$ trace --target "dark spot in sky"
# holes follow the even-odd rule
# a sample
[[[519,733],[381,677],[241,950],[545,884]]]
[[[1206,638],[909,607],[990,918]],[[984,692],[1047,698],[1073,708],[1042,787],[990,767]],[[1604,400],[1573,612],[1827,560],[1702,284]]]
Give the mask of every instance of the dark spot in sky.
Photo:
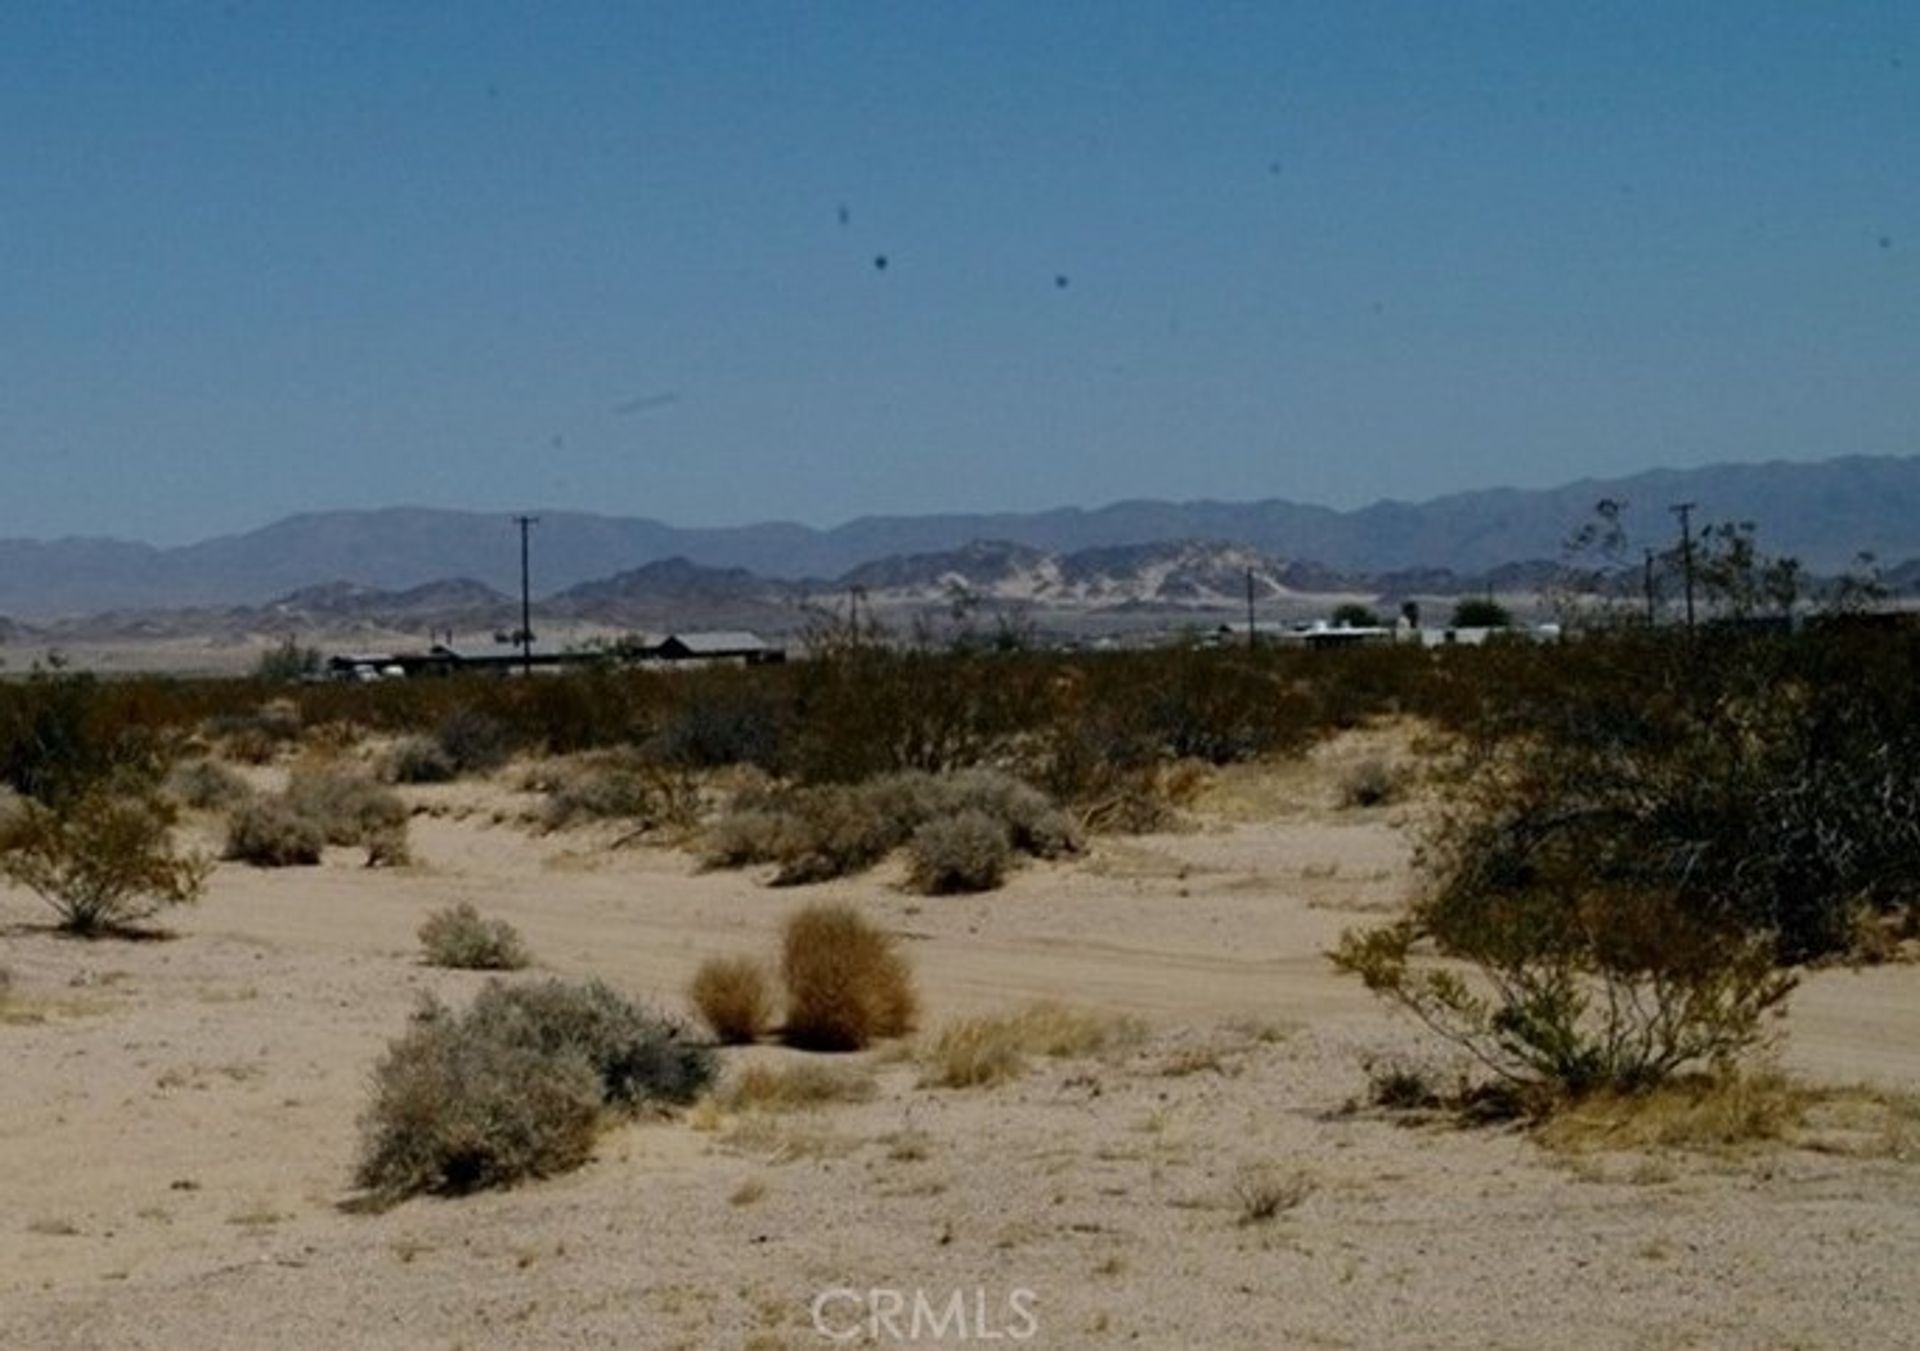
[[[1267,171],[1269,175],[1277,177],[1281,175],[1282,171],[1282,166],[1280,162],[1276,160],[1268,162]]]
[[[488,82],[485,88],[485,94],[488,99],[495,100],[499,98],[501,93],[500,86],[494,82]]]
[[[1057,289],[1065,289],[1069,284],[1069,277],[1065,274],[1056,274],[1054,278],[1054,284]]]
[[[1384,302],[1376,300],[1372,303],[1371,309],[1376,316],[1384,314]]]
[[[838,206],[836,211],[838,224],[843,227],[850,225],[851,216],[849,207],[843,203]]]
[[[676,391],[667,391],[652,394],[636,396],[614,405],[611,410],[614,414],[624,416],[668,406],[677,403],[680,397]]]
[[[1889,235],[1881,235],[1878,240],[1879,247],[1884,250],[1892,248],[1893,243],[1892,237]]]
[[[873,265],[876,270],[883,271],[887,269],[889,265],[889,261],[888,256],[884,254],[874,256]]]
[[[551,448],[558,449],[564,448],[565,440],[563,434],[554,434],[550,439]]]

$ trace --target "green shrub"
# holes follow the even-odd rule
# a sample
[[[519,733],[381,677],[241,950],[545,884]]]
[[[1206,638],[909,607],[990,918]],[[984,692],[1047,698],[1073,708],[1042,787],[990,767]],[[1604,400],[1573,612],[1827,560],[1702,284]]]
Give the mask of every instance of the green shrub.
[[[165,784],[167,793],[184,806],[196,810],[228,810],[253,797],[253,790],[244,778],[220,763],[207,759],[196,759],[179,764],[168,775]]]
[[[708,959],[700,965],[689,987],[689,999],[722,1044],[747,1044],[758,1040],[769,1029],[774,1017],[774,1003],[767,974],[760,961],[744,957]]]
[[[1349,931],[1332,956],[1337,965],[1457,1047],[1536,1107],[1597,1092],[1638,1092],[1694,1067],[1728,1068],[1767,1041],[1766,1016],[1781,1010],[1795,980],[1774,968],[1771,943],[1688,912],[1663,896],[1591,891],[1562,897],[1492,898],[1468,905],[1455,898],[1443,915],[1427,900],[1408,918],[1364,932]],[[1439,954],[1467,964],[1469,971],[1419,956],[1416,946],[1436,938]]]
[[[85,936],[128,929],[171,906],[196,900],[210,870],[205,858],[177,853],[171,840],[172,806],[158,795],[105,782],[52,806],[28,799],[0,833],[0,875],[34,892],[57,913],[62,928]]]
[[[781,972],[786,994],[785,1038],[794,1045],[818,1050],[857,1050],[880,1038],[899,1036],[910,1030],[919,1011],[910,971],[890,936],[871,925],[850,905],[828,904],[805,907],[791,916],[784,927]]]
[[[282,797],[259,797],[241,804],[229,817],[223,857],[259,867],[309,866],[319,863],[327,840],[324,830],[310,818],[293,809]]]
[[[421,924],[418,934],[427,964],[448,968],[478,970],[513,970],[528,966],[530,956],[518,932],[507,921],[483,918],[471,904],[463,902],[434,912]]]
[[[953,815],[926,821],[913,835],[908,846],[911,886],[926,894],[987,891],[1001,886],[1013,856],[1006,825],[976,808],[965,809]]]
[[[654,1103],[688,1103],[713,1080],[712,1054],[687,1040],[679,1028],[594,982],[577,986],[554,980],[521,986],[491,982],[462,1015],[429,1001],[406,1034],[392,1044],[374,1071],[374,1097],[362,1119],[362,1148],[356,1179],[389,1203],[420,1192],[461,1193],[564,1172],[586,1162],[605,1111],[636,1112]]]

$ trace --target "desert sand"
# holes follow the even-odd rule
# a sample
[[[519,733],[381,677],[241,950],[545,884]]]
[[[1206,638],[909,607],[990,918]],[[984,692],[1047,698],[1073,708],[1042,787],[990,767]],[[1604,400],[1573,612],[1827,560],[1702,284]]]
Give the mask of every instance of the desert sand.
[[[1323,767],[1224,775],[1179,833],[1097,841],[1085,859],[1024,867],[1002,891],[979,897],[913,897],[891,872],[791,891],[591,829],[542,835],[515,818],[527,802],[502,782],[412,790],[414,867],[370,871],[347,849],[317,868],[265,872],[223,863],[200,904],[169,914],[165,942],[78,941],[54,936],[31,895],[0,891],[0,962],[14,971],[14,995],[0,1030],[0,1347],[828,1347],[811,1311],[823,1291],[861,1291],[824,1306],[825,1326],[860,1346],[893,1341],[862,1321],[873,1289],[966,1296],[969,1339],[1041,1346],[1907,1346],[1920,1336],[1920,1170],[1911,1148],[1771,1146],[1726,1154],[1554,1153],[1514,1129],[1404,1124],[1361,1104],[1369,1057],[1406,1056],[1443,1066],[1444,1051],[1333,970],[1322,955],[1343,928],[1393,910],[1413,883],[1408,808],[1335,811]],[[354,1205],[352,1169],[368,1071],[424,990],[460,1002],[487,977],[422,967],[413,932],[428,911],[462,899],[521,928],[544,971],[605,980],[677,1013],[692,969],[707,955],[769,951],[781,916],[822,896],[851,901],[904,939],[932,1025],[1045,997],[1145,1020],[1146,1039],[1093,1058],[1043,1062],[1011,1085],[932,1089],[897,1048],[838,1059],[873,1067],[874,1099],[770,1117],[691,1112],[617,1128],[581,1172],[499,1193],[412,1201],[378,1214]],[[1920,968],[1815,972],[1794,997],[1781,1055],[1807,1079],[1920,1089]],[[1266,1224],[1244,1223],[1235,1188],[1251,1168],[1292,1179],[1299,1202]],[[797,1058],[763,1047],[724,1053],[726,1065]]]

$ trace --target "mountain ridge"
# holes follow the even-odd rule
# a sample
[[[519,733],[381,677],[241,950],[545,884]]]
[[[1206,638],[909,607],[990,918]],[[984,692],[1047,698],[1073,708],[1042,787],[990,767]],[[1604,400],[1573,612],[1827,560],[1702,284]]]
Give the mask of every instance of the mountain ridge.
[[[1431,570],[1471,573],[1551,556],[1601,497],[1626,499],[1637,542],[1664,548],[1671,540],[1670,501],[1698,501],[1697,521],[1753,520],[1768,551],[1794,554],[1815,571],[1837,571],[1862,549],[1892,561],[1920,555],[1920,456],[1845,456],[1822,461],[1775,461],[1647,471],[1618,478],[1586,478],[1547,489],[1493,488],[1452,493],[1417,503],[1389,498],[1346,511],[1273,497],[1256,501],[1127,499],[1098,506],[1019,512],[863,516],[824,530],[782,520],[726,527],[678,527],[648,518],[549,510],[533,533],[535,588],[545,596],[678,556],[702,567],[736,568],[788,583],[839,576],[888,558],[961,549],[978,540],[1003,541],[1050,554],[1191,540],[1217,540],[1346,575]],[[257,605],[311,586],[338,581],[392,591],[464,576],[504,594],[518,593],[517,536],[507,515],[417,506],[298,513],[250,531],[168,548],[95,536],[0,541],[0,613],[30,619],[111,610]]]

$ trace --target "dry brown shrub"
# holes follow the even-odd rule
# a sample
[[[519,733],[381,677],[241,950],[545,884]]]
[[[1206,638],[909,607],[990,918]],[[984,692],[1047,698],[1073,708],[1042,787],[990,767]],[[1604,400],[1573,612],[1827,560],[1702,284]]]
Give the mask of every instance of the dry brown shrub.
[[[746,1044],[758,1040],[770,1027],[776,1013],[769,975],[761,961],[746,957],[708,959],[698,968],[689,988],[689,998],[718,1040],[724,1044]]]
[[[845,904],[819,904],[800,909],[789,918],[784,929],[781,973],[788,1000],[784,1036],[793,1045],[822,1050],[859,1050],[877,1039],[901,1035],[912,1029],[919,1008],[909,968],[891,937],[868,922],[858,911]]]

